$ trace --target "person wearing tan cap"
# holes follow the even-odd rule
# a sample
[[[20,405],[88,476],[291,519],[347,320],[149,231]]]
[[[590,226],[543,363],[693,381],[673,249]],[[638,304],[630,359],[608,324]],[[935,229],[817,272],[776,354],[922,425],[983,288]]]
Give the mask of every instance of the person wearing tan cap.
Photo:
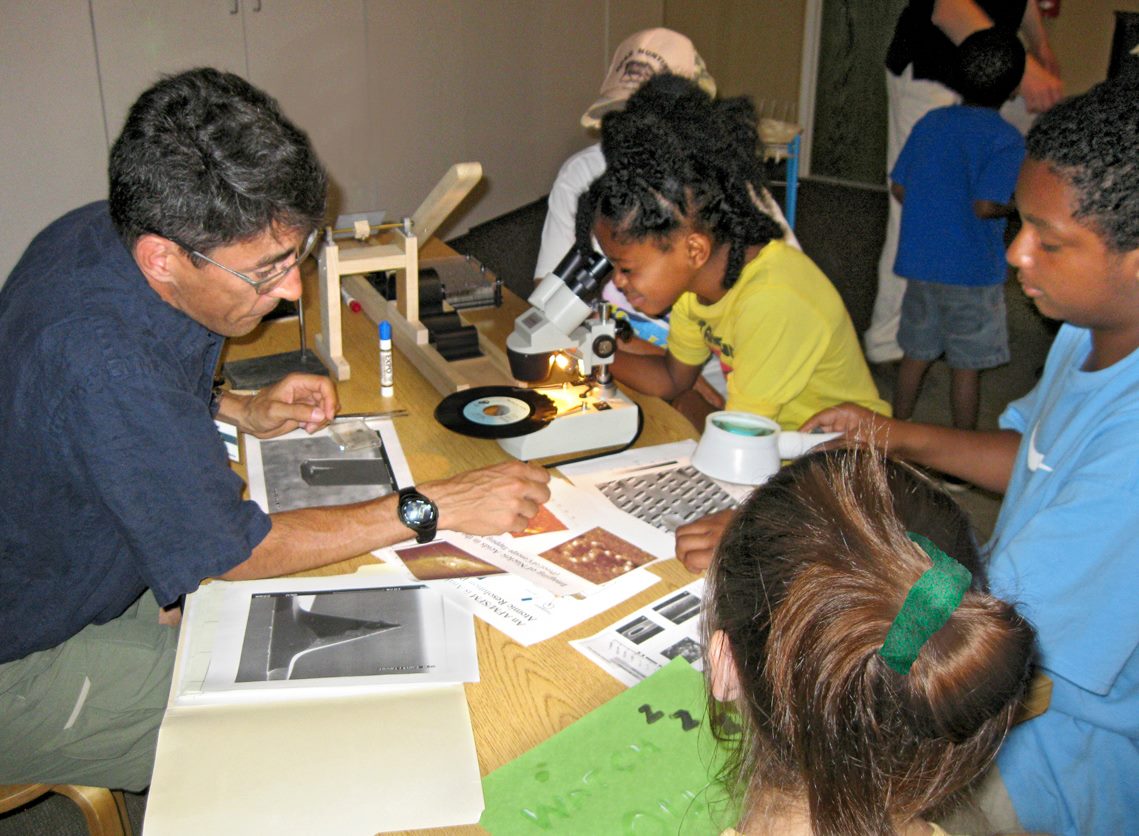
[[[665,28],[655,28],[638,32],[625,39],[617,48],[597,98],[581,117],[581,126],[596,132],[605,113],[623,108],[629,97],[654,75],[669,73],[691,79],[710,96],[716,96],[716,83],[689,37]],[[535,269],[535,281],[539,281],[553,271],[575,242],[574,222],[579,197],[606,168],[600,143],[595,143],[571,156],[563,163],[549,194],[548,210]],[[611,282],[604,287],[603,297],[626,313],[638,338],[631,349],[660,353],[667,342],[668,319],[648,317],[636,311]],[[706,384],[696,388],[712,408],[723,408],[726,385],[722,371],[716,363],[710,361],[702,379]],[[766,190],[761,195],[762,208],[784,228],[786,243],[799,247],[778,205]],[[699,426],[703,426],[702,415],[682,409]],[[698,404],[701,413],[705,405]]]

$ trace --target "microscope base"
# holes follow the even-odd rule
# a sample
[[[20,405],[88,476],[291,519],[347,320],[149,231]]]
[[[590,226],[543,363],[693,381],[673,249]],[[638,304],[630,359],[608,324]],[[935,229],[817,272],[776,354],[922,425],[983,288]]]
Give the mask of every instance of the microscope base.
[[[636,436],[639,420],[639,407],[621,393],[607,400],[591,402],[585,411],[572,411],[559,416],[546,426],[535,432],[511,438],[498,439],[498,443],[508,453],[521,461],[562,455],[593,449],[599,449],[627,444]]]

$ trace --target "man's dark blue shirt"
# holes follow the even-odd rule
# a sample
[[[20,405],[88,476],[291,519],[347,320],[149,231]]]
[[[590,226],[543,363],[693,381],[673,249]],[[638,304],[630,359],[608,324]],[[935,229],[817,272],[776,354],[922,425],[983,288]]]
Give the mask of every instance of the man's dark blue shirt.
[[[203,578],[221,574],[245,560],[270,529],[270,519],[252,503],[241,499],[242,481],[232,472],[207,406],[223,339],[162,300],[145,279],[111,224],[105,201],[70,212],[37,235],[0,291],[0,393],[0,647],[0,664],[57,645],[88,625],[116,618],[148,587],[163,606],[194,590]]]

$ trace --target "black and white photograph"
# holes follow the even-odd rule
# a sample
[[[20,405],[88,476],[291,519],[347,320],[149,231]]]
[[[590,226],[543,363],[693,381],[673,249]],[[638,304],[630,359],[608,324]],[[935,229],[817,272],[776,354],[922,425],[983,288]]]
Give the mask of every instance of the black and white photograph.
[[[662,632],[664,628],[647,618],[641,616],[617,628],[617,632],[633,643],[640,644]]]
[[[305,507],[318,507],[344,504],[369,500],[393,492],[393,476],[382,446],[347,452],[340,450],[336,442],[327,435],[315,435],[310,437],[290,437],[260,442],[260,451],[269,513],[273,513]]]
[[[311,593],[270,593],[255,595],[251,599],[236,681],[241,682],[423,673],[432,669],[424,634],[423,587],[405,586],[388,588],[331,591]]]
[[[661,655],[671,660],[679,655],[699,670],[702,669],[703,646],[690,637],[686,637],[661,651]]]
[[[344,576],[289,578],[216,584],[220,592],[208,609],[193,608],[187,629],[200,635],[201,647],[209,650],[208,670],[184,675],[179,690],[185,697],[217,702],[272,692],[280,693],[378,688],[445,682],[477,681],[478,671],[472,615],[429,584]]]
[[[640,475],[623,477],[615,480],[600,483],[596,486],[606,498],[621,510],[656,527],[671,533],[679,526],[710,514],[736,506],[738,502],[716,482],[689,465]]]
[[[701,616],[704,581],[699,579],[678,590],[662,597],[602,631],[584,639],[572,640],[570,644],[615,678],[630,686],[650,675],[672,659],[682,657],[698,670],[703,670],[702,654]]]
[[[686,591],[682,591],[652,608],[663,617],[675,624],[680,624],[700,613],[701,602],[700,598]]]

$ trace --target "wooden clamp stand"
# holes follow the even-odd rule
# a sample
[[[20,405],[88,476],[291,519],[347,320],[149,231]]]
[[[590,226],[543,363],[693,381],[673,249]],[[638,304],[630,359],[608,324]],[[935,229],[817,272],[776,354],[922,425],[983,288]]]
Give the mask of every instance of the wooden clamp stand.
[[[407,222],[391,231],[392,243],[342,249],[329,235],[318,255],[322,332],[315,337],[315,350],[339,382],[350,377],[350,367],[343,354],[341,311],[341,282],[375,323],[385,319],[391,322],[395,346],[441,394],[448,394],[478,385],[500,385],[512,382],[508,361],[502,349],[480,334],[478,344],[484,356],[448,362],[430,343],[427,329],[419,319],[418,251],[482,177],[481,164],[472,162],[453,165]],[[363,274],[389,270],[397,271],[395,300],[387,300],[369,283]]]

